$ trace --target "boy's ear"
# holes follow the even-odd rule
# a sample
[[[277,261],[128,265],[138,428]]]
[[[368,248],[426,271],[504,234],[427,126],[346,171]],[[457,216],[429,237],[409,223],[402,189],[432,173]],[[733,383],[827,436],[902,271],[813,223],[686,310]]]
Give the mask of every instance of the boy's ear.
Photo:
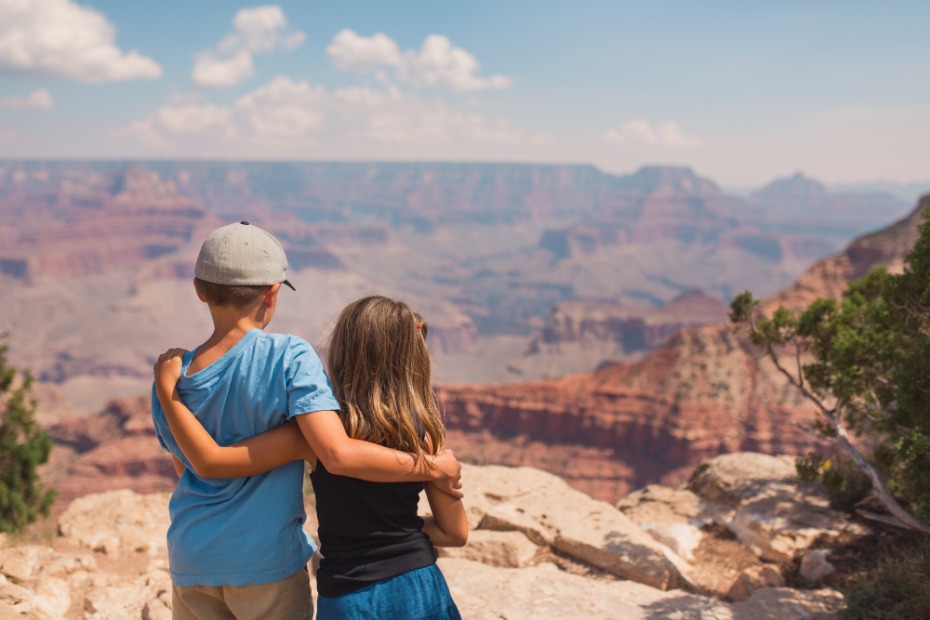
[[[264,295],[264,304],[269,307],[273,307],[276,302],[278,292],[279,292],[281,286],[280,282],[269,286]]]
[[[195,292],[197,296],[202,302],[206,303],[207,301],[203,295],[201,293],[196,284],[196,278],[193,280]]]

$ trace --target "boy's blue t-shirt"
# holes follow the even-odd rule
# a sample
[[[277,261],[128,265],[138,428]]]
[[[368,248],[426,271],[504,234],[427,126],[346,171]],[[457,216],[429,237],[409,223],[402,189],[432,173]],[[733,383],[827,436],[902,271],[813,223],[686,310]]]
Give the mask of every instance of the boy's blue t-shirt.
[[[173,582],[181,587],[260,584],[280,580],[305,567],[316,547],[303,527],[306,517],[303,505],[304,462],[298,460],[261,475],[230,479],[202,479],[195,474],[175,441],[153,389],[152,408],[155,427],[161,445],[186,465],[169,503],[171,521],[167,537],[170,569]],[[194,353],[185,354],[178,389],[183,401],[220,445],[230,445],[281,425],[300,414],[325,410],[335,410],[339,407],[317,354],[307,342],[295,336],[265,333],[254,328],[221,358],[192,376],[185,376]]]

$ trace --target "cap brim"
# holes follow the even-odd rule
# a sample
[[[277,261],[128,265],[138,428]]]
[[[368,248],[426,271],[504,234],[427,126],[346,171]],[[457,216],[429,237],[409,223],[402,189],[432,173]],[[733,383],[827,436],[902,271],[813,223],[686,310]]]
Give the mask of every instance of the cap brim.
[[[294,291],[296,291],[296,289],[288,280],[284,280],[280,283],[283,285],[285,285],[289,287]]]

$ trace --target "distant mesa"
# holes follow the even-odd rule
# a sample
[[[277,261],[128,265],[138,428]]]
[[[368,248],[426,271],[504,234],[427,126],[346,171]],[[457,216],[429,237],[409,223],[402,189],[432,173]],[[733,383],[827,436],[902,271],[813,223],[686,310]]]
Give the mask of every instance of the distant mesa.
[[[776,199],[783,200],[787,199],[792,200],[821,200],[828,193],[825,185],[805,176],[800,171],[789,177],[775,180],[751,195],[751,199],[761,201]]]
[[[194,245],[194,253],[199,241],[223,221],[189,198],[181,195],[173,181],[142,165],[133,165],[106,176],[94,174],[63,174],[49,194],[44,191],[8,192],[0,211],[14,216],[18,226],[0,232],[0,273],[26,282],[37,277],[76,277],[102,274],[114,269],[145,269],[148,274],[176,274],[176,267],[154,268],[154,262]],[[286,218],[276,218],[278,232],[285,240],[293,270],[311,267],[326,269],[342,269],[339,259],[319,244],[306,224]],[[367,234],[365,242],[373,241],[377,235]],[[189,265],[183,277],[190,277],[191,269]],[[190,257],[183,255],[184,263],[191,263]],[[23,177],[13,174],[13,180]]]
[[[659,192],[693,194],[720,194],[721,192],[718,186],[708,179],[697,176],[690,167],[661,166],[644,166],[631,175],[619,179],[618,186],[635,190],[647,194],[653,194]]]
[[[178,194],[172,182],[161,180],[157,174],[134,165],[118,174],[106,189],[98,176],[90,175],[86,178],[72,176],[62,180],[52,194],[30,193],[7,195],[2,211],[16,214],[18,225],[0,251],[0,270],[6,275],[25,281],[39,276],[70,277],[99,274],[114,268],[137,268],[177,251],[194,238],[209,231],[216,222],[206,210]]]
[[[682,294],[660,307],[633,307],[608,303],[577,300],[559,303],[552,310],[541,333],[531,343],[529,354],[539,353],[541,347],[588,341],[612,341],[627,355],[653,349],[665,342],[671,334],[683,328],[726,321],[728,309],[725,304],[695,289]]]

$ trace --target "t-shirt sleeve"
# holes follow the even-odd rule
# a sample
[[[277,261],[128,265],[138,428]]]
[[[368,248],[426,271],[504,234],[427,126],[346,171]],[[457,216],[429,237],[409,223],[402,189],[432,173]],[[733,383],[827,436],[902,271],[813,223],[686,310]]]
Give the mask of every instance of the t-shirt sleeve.
[[[166,418],[156,394],[155,388],[153,383],[151,394],[151,407],[153,420],[156,436],[162,448],[170,453],[174,455],[180,451],[175,442],[168,426]]]
[[[288,399],[288,420],[300,414],[326,410],[339,410],[339,405],[334,395],[332,385],[317,354],[307,342],[301,339],[293,338],[289,346],[286,368]]]

